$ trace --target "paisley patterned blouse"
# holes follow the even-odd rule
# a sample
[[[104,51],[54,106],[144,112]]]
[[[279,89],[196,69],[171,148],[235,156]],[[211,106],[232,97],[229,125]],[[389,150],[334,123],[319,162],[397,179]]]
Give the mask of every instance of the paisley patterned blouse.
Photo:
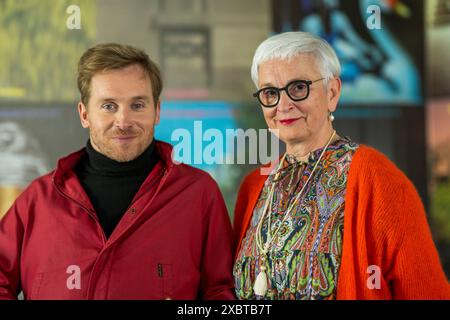
[[[233,271],[237,297],[243,299],[335,299],[342,248],[345,197],[348,173],[352,157],[359,145],[354,143],[348,138],[340,138],[328,147],[303,193],[288,217],[283,221],[284,214],[297,193],[302,189],[323,149],[316,150],[311,153],[306,164],[288,159],[277,176],[274,171],[267,179],[254,209],[252,218],[240,248]],[[253,286],[260,269],[261,257],[256,244],[257,226],[273,182],[275,184],[274,195],[272,201],[271,224],[271,235],[283,223],[269,249],[266,262],[268,283],[268,290],[265,296],[255,296]],[[267,237],[268,215],[266,215],[262,227],[262,239],[264,244]]]

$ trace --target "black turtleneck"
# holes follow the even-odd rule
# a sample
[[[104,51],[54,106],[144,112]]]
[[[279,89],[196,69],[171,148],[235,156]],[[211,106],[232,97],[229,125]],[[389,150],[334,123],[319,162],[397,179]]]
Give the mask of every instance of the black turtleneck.
[[[94,149],[88,140],[85,155],[75,168],[76,173],[82,186],[89,197],[98,217],[100,223],[107,237],[109,237],[127,209],[142,184],[158,161],[158,156],[155,150],[155,144],[154,140],[143,153],[134,160],[127,162],[118,162],[107,157]]]

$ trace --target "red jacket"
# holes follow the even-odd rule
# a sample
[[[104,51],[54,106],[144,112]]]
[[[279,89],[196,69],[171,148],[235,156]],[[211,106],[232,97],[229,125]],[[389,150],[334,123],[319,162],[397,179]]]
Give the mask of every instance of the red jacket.
[[[205,172],[183,164],[177,165],[171,161],[172,146],[158,141],[156,146],[161,159],[144,182],[110,238],[106,239],[91,203],[81,186],[74,172],[73,168],[85,151],[81,150],[60,160],[55,171],[37,179],[21,194],[12,207],[0,221],[0,298],[15,299],[22,289],[26,299],[233,299],[232,256],[232,239],[230,222],[222,196],[214,180]]]

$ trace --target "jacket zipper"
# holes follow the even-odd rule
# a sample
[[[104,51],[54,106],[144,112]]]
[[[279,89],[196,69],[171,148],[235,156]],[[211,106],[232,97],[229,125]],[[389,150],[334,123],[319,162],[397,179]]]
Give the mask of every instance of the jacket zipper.
[[[52,177],[52,181],[59,193],[65,198],[75,203],[87,212],[89,216],[93,219],[96,224],[97,230],[100,233],[102,240],[103,247],[106,243],[106,237],[104,232],[100,225],[100,224],[95,214],[78,201],[69,196],[63,192],[60,188],[57,183],[56,184],[54,180]]]
[[[168,170],[166,169],[164,169],[162,173],[158,176],[158,178],[161,177],[161,178],[160,182],[155,191],[155,192],[150,200],[146,205],[145,207],[149,206],[158,193],[161,188],[165,182],[166,179],[168,175]],[[128,229],[117,236],[114,240],[114,242],[118,241],[121,238],[128,232]],[[127,211],[129,210],[129,208],[133,206],[133,205],[140,197],[136,199],[134,199],[134,200],[130,206]],[[136,223],[136,221],[133,221],[133,223]],[[110,237],[108,240],[111,239]]]
[[[163,278],[163,265],[160,263],[157,264],[158,277]]]
[[[148,190],[156,184],[160,178],[165,176],[166,172],[166,169],[163,169],[163,170],[157,177],[156,176],[154,181],[152,181],[152,184],[147,187],[146,190],[146,191]],[[133,199],[126,211],[129,211],[133,206],[142,196],[142,195],[137,198]],[[145,194],[145,192],[142,193]],[[162,184],[162,181],[161,182]]]
[[[104,250],[106,242],[106,237],[104,232],[100,225],[98,220],[96,216],[91,211],[78,201],[65,194],[55,182],[53,178],[52,179],[53,183],[60,194],[65,198],[75,203],[87,212],[89,216],[93,219],[96,224],[97,230],[100,234],[102,239],[102,248],[99,254],[100,255],[103,250]],[[88,280],[88,285],[86,293],[87,300],[91,300],[93,295],[92,281],[93,273],[91,273]],[[98,260],[99,259],[96,259],[94,263],[93,268],[94,270]]]
[[[88,212],[89,215],[96,223],[97,228],[101,234],[103,243],[103,248],[107,241],[104,232],[99,223],[96,217],[91,211],[78,201],[65,194],[55,182],[52,176],[52,181],[59,193],[64,197],[72,201]],[[88,300],[92,299],[94,294],[92,281],[93,273],[91,273],[88,283],[87,296]],[[168,170],[165,168],[158,178],[162,175],[160,183],[152,199],[154,198],[164,183],[168,175]],[[158,274],[160,273],[163,277],[163,271],[162,264],[160,267],[158,264]],[[130,207],[140,198],[140,197],[133,201]],[[115,241],[124,235],[122,232]],[[96,263],[95,261],[92,272],[95,270]]]

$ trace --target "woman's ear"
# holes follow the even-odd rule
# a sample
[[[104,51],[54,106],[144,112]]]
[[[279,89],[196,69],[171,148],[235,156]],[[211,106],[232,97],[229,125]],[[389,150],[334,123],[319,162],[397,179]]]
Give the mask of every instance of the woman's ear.
[[[330,112],[334,112],[335,111],[340,97],[341,91],[341,84],[342,86],[341,80],[339,77],[335,77],[331,79],[330,79],[328,83],[327,90],[328,104],[328,108]]]

